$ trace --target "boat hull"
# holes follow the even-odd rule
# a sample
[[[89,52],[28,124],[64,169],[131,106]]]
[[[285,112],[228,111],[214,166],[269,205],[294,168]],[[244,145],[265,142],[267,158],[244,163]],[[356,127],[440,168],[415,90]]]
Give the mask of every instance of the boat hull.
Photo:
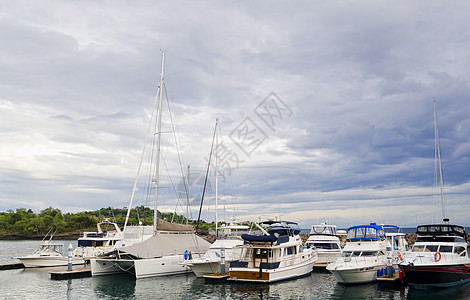
[[[135,271],[135,275],[137,279],[149,277],[172,275],[181,274],[191,272],[190,268],[184,264],[181,264],[181,255],[173,255],[171,256],[166,256],[158,258],[136,260],[134,265]]]
[[[353,284],[373,282],[377,280],[377,271],[385,266],[375,266],[372,267],[348,269],[330,270],[334,276],[337,282],[347,284]]]
[[[203,277],[204,275],[217,273],[220,272],[220,262],[218,261],[216,262],[212,261],[214,262],[189,263],[188,265],[189,267],[197,277]],[[226,262],[226,263],[227,268],[230,264],[230,262]]]
[[[68,258],[66,257],[21,257],[23,258],[18,258],[23,264],[26,268],[42,267],[46,267],[67,266],[68,264]],[[80,258],[73,257],[72,260],[72,264],[75,265],[85,264],[84,260]]]
[[[308,275],[313,269],[316,260],[316,256],[312,256],[310,260],[291,266],[282,267],[274,269],[245,268],[230,268],[229,272],[230,276],[230,280],[235,281],[250,282],[254,282],[269,283],[284,280],[291,279]]]
[[[135,274],[134,267],[134,260],[116,259],[91,259],[90,261],[92,276],[110,275],[114,274],[127,273]]]
[[[400,268],[404,273],[404,277],[410,286],[419,289],[431,288],[435,287],[440,288],[450,287],[470,282],[470,264],[465,265],[456,265],[434,266],[405,266],[401,265]]]

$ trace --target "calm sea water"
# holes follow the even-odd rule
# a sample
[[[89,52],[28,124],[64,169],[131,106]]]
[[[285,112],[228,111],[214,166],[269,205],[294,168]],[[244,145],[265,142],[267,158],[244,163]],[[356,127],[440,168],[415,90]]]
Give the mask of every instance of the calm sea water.
[[[0,271],[0,299],[245,299],[392,299],[470,299],[470,284],[450,289],[423,291],[419,291],[406,287],[394,288],[386,287],[376,283],[348,286],[337,284],[332,275],[325,272],[313,272],[309,276],[293,280],[268,285],[254,284],[225,283],[221,284],[206,284],[203,279],[196,277],[192,274],[142,279],[137,280],[131,275],[117,275],[65,280],[51,280],[48,272],[55,269],[65,269],[65,267],[51,268],[8,270]],[[31,253],[40,241],[0,241],[0,262],[9,262],[16,261],[15,257]],[[62,241],[66,248],[71,243],[75,247],[77,241]]]

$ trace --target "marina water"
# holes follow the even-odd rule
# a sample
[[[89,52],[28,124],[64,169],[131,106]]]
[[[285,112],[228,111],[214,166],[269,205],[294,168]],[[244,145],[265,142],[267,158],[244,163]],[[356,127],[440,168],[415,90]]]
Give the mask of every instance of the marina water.
[[[192,274],[150,278],[136,280],[134,276],[125,274],[65,280],[51,280],[49,270],[65,270],[66,266],[57,268],[42,268],[11,270],[0,271],[0,299],[414,299],[470,299],[470,284],[454,288],[437,290],[416,290],[405,287],[388,287],[377,283],[346,286],[337,283],[331,274],[324,272],[313,272],[308,276],[292,280],[267,285],[263,284],[248,284],[234,283],[206,284],[203,278],[198,278]],[[0,243],[0,262],[16,262],[15,257],[29,254],[38,246],[39,241],[2,241]],[[70,243],[76,248],[77,241],[62,241],[66,249]]]

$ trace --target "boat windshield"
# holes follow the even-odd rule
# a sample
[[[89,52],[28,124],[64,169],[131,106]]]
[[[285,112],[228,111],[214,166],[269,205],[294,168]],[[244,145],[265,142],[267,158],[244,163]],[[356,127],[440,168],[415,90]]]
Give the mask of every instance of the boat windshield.
[[[339,245],[336,243],[326,243],[317,242],[313,243],[310,243],[310,245],[316,247],[318,249],[324,249],[329,250],[336,249],[340,249]]]
[[[310,235],[337,235],[336,228],[336,226],[332,225],[320,224],[322,225],[312,225],[310,232]]]
[[[363,225],[351,227],[348,230],[347,235],[347,239],[384,239],[384,231],[382,227],[375,224],[376,223],[372,223],[369,225]]]

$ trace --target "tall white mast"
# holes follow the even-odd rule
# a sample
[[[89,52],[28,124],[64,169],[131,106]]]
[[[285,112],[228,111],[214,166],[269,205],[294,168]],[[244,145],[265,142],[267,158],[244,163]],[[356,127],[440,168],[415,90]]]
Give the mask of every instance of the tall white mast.
[[[445,214],[445,202],[443,186],[443,178],[442,171],[441,156],[440,151],[439,136],[438,132],[437,117],[436,102],[434,99],[434,108],[435,128],[435,135],[436,147],[438,162],[440,181],[441,202],[442,208],[442,215],[443,219],[446,219]]]
[[[157,123],[157,132],[154,134],[157,134],[156,162],[155,179],[154,177],[155,188],[154,195],[155,193],[154,214],[154,219],[153,228],[154,236],[157,231],[157,222],[158,214],[157,210],[158,198],[159,173],[160,156],[161,134],[162,105],[163,86],[164,74],[164,61],[165,53],[166,52],[162,51],[161,66],[161,73],[159,89],[159,103]]]
[[[215,158],[215,221],[216,229],[215,227],[216,237],[218,237],[218,135],[217,131],[218,127],[218,118],[216,118],[216,139]]]
[[[190,177],[189,179],[190,173],[190,166],[188,163],[187,174],[186,191],[187,200],[186,211],[186,225],[188,225],[189,213],[189,190],[190,186],[189,183]]]

